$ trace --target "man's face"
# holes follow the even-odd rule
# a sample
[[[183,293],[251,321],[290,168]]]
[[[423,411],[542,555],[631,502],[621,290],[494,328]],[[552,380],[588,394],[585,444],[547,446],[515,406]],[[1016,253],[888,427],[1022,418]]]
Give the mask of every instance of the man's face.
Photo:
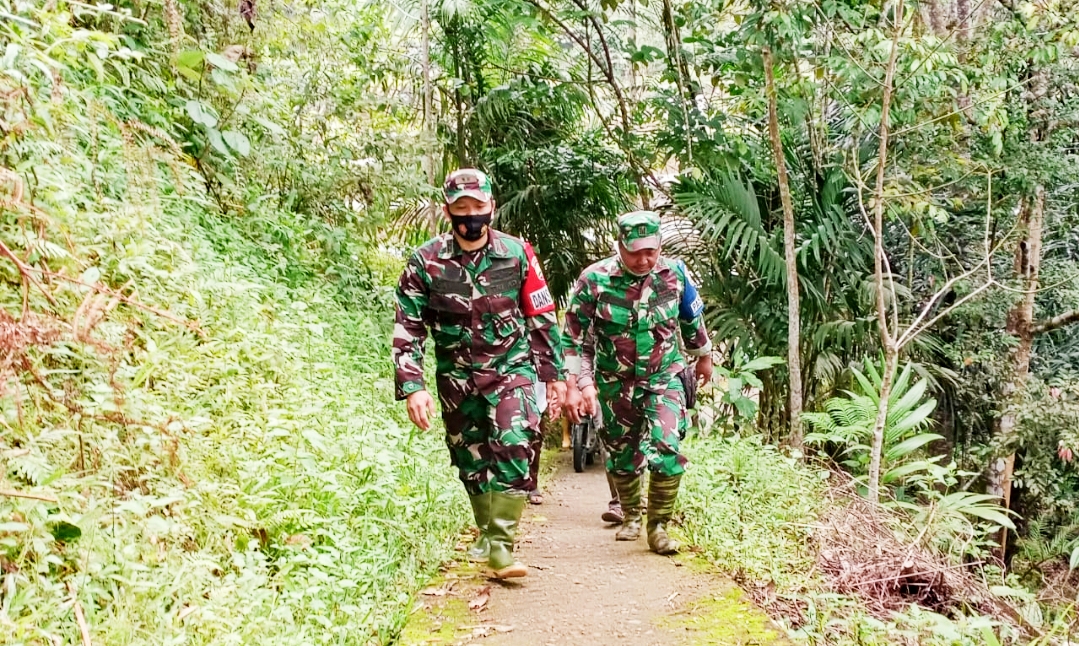
[[[632,273],[639,276],[645,275],[652,271],[658,260],[660,253],[660,248],[650,249],[644,249],[636,251],[629,251],[619,242],[618,247],[620,256],[623,263],[629,270]]]
[[[494,209],[494,200],[484,202],[470,196],[462,196],[450,204],[443,206],[448,216],[484,215],[493,213]]]

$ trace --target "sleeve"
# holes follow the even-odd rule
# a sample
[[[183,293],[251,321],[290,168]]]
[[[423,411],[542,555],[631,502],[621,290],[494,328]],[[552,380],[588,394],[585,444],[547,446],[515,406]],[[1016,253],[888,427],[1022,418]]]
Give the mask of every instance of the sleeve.
[[[520,309],[525,316],[530,338],[531,349],[539,380],[545,382],[562,380],[564,371],[561,342],[555,310],[555,305],[538,260],[530,244],[525,242],[524,247],[526,262],[525,276],[521,292]]]
[[[574,286],[566,312],[564,325],[563,336],[566,370],[571,375],[582,375],[582,359],[586,344],[586,340],[595,314],[596,300],[586,275],[582,275]]]
[[[427,336],[427,330],[423,318],[423,313],[427,306],[428,298],[428,290],[423,278],[424,272],[422,261],[417,255],[412,255],[400,278],[396,291],[395,321],[392,354],[395,371],[395,398],[400,401],[413,393],[425,389],[423,370],[424,347]]]
[[[688,273],[684,263],[678,262],[678,270],[683,287],[679,308],[679,322],[681,334],[685,345],[687,354],[697,357],[710,353],[712,348],[703,317],[704,306],[698,290]]]
[[[594,370],[595,349],[594,340],[594,331],[586,337],[581,354],[581,370],[577,380],[577,387],[582,390],[587,387],[595,385]]]

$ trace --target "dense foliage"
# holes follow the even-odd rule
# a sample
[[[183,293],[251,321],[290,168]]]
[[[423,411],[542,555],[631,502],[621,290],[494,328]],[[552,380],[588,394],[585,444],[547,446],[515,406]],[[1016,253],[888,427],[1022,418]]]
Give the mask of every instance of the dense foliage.
[[[950,563],[980,563],[986,581],[1038,589],[1045,609],[1027,623],[1049,627],[1075,593],[1079,548],[1079,425],[1079,201],[1076,150],[1079,29],[1066,2],[972,2],[525,0],[214,2],[123,0],[114,5],[0,0],[0,633],[6,644],[76,638],[75,607],[101,643],[390,642],[423,578],[446,553],[464,511],[435,437],[413,434],[392,401],[388,369],[389,295],[404,249],[441,226],[432,200],[444,170],[471,163],[492,173],[502,228],[533,241],[558,298],[565,298],[580,268],[608,252],[612,219],[623,210],[651,205],[664,211],[671,253],[683,255],[701,284],[726,383],[701,398],[733,440],[699,440],[686,499],[687,532],[720,565],[752,580],[796,588],[805,556],[799,529],[822,509],[793,503],[792,482],[814,490],[825,465],[846,469],[861,489],[878,474],[890,508]],[[777,361],[788,349],[788,280],[797,286],[809,471],[774,447],[790,439],[790,371]],[[810,640],[928,630],[916,612],[887,626],[854,622]],[[956,643],[970,643],[985,625],[958,618]],[[784,250],[784,195],[794,221],[793,257]],[[759,520],[744,514],[773,498],[784,502]],[[774,74],[776,117],[770,117],[768,71]],[[812,599],[825,626],[834,607]],[[759,540],[774,546],[765,556],[746,548]]]

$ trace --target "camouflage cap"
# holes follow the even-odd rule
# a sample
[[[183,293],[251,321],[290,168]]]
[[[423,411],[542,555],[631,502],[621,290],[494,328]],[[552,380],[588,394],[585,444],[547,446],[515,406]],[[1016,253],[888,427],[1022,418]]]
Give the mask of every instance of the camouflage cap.
[[[645,249],[655,249],[661,247],[660,217],[655,211],[636,211],[621,215],[617,221],[619,232],[619,241],[626,250],[633,252]]]
[[[461,197],[468,196],[485,203],[491,200],[493,195],[490,181],[487,175],[480,170],[469,168],[464,168],[452,172],[446,177],[444,185],[444,195],[446,204],[451,204]]]

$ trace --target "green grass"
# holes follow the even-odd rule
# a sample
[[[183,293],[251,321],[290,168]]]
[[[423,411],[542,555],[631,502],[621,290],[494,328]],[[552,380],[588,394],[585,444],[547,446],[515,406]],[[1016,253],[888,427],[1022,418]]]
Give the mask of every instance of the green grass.
[[[0,497],[0,644],[75,643],[79,638],[68,587],[84,611],[93,644],[379,644],[391,641],[404,623],[417,589],[450,554],[468,508],[447,458],[441,434],[415,432],[393,397],[388,342],[392,315],[384,289],[372,284],[368,301],[348,303],[337,283],[295,272],[299,261],[271,251],[238,224],[208,213],[196,199],[163,194],[161,213],[132,208],[77,218],[63,225],[107,285],[135,284],[141,301],[198,323],[202,336],[164,318],[122,305],[95,329],[94,337],[115,349],[107,352],[68,338],[28,354],[37,374],[68,391],[82,415],[53,402],[24,375],[26,385],[17,407],[10,389],[1,401],[6,430],[0,434],[1,487],[56,496],[57,502]],[[86,295],[85,288],[63,284],[54,291],[62,315],[69,316]],[[20,295],[11,290],[2,303],[9,312],[17,311]],[[137,422],[121,424],[105,420],[118,412]],[[287,214],[268,214],[287,224]]]
[[[809,547],[810,527],[816,520],[824,502],[824,484],[817,474],[805,468],[797,461],[780,454],[774,447],[761,444],[758,438],[717,437],[701,438],[690,436],[683,446],[692,466],[687,472],[679,502],[683,515],[683,533],[719,568],[737,579],[773,583],[780,587],[792,585],[811,570],[815,556]]]

